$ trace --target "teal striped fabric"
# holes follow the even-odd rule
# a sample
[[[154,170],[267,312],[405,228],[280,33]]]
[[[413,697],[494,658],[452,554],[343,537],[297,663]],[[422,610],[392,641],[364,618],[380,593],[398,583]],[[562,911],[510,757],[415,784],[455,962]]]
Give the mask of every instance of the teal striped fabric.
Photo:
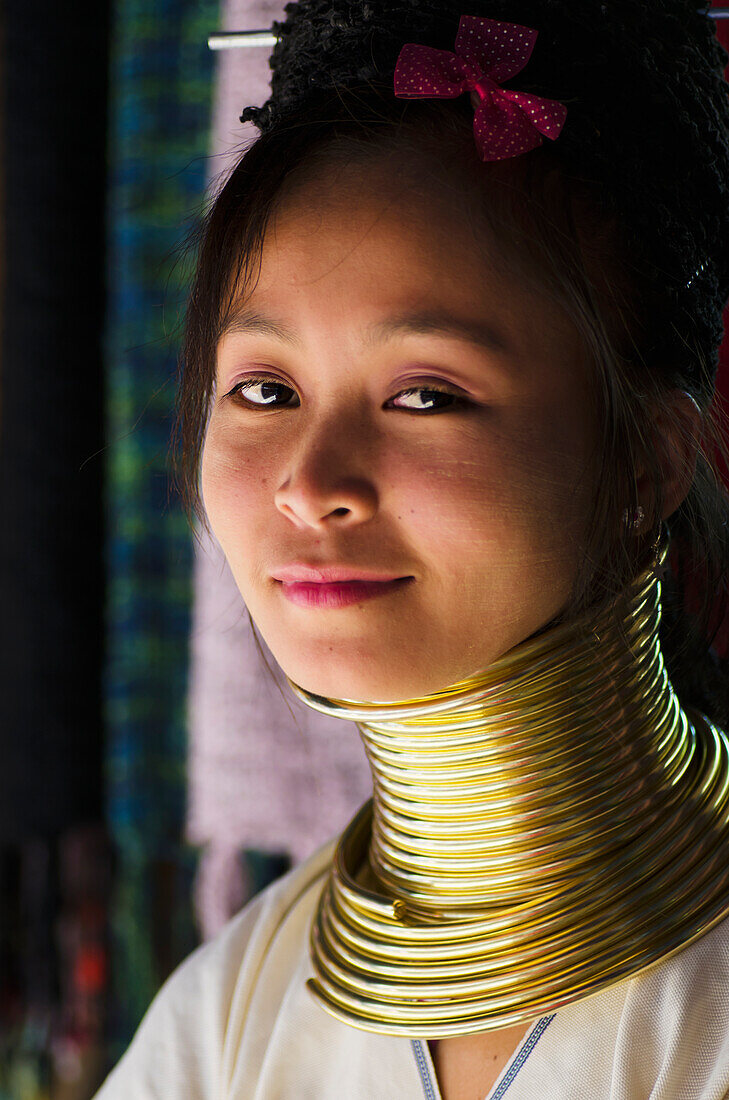
[[[118,857],[112,913],[112,1004],[110,1060],[120,1057],[163,979],[200,941],[193,921],[192,887],[199,851],[182,840],[186,791],[186,695],[192,573],[192,540],[180,505],[169,491],[166,460],[171,424],[180,326],[190,274],[176,250],[199,214],[205,187],[215,60],[207,45],[207,35],[219,27],[219,0],[118,0],[114,5],[111,44],[108,224],[108,310],[105,342],[106,392],[107,654],[105,677],[105,771],[107,819]]]

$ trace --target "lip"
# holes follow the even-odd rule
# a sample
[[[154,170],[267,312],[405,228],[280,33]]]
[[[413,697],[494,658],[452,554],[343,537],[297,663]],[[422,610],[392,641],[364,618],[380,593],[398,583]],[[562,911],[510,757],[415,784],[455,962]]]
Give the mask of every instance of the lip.
[[[299,581],[278,581],[284,596],[293,603],[303,607],[331,609],[345,607],[396,591],[415,578],[409,576],[381,580],[364,580],[359,578],[333,582]]]
[[[299,582],[313,584],[333,584],[345,582],[386,582],[403,579],[403,575],[352,566],[315,566],[302,563],[293,563],[277,569],[272,573],[273,579],[287,584],[291,584]]]

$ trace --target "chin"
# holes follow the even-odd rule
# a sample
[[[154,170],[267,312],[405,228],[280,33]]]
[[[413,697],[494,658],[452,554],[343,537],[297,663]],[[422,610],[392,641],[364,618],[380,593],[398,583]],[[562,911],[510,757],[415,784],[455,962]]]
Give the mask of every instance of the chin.
[[[256,615],[254,609],[250,608],[255,625],[280,669],[296,685],[309,693],[329,698],[363,702],[398,702],[420,697],[441,690],[474,670],[462,663],[472,655],[459,654],[456,660],[450,654],[427,651],[422,644],[422,631],[403,632],[392,638],[381,630],[362,632],[355,636],[341,632],[339,638],[330,631],[325,635],[302,637],[302,632],[283,629],[280,620]]]
[[[360,669],[356,672],[347,669],[314,667],[297,663],[296,667],[291,669],[282,664],[285,673],[292,681],[309,693],[329,698],[366,702],[377,701],[391,701],[399,698],[396,692],[396,686],[389,682],[390,677],[385,677],[385,682],[376,674],[375,670]]]
[[[412,666],[398,667],[389,662],[379,653],[377,660],[366,657],[351,663],[332,659],[332,654],[328,654],[329,660],[279,663],[288,677],[307,692],[328,698],[348,700],[358,702],[400,702],[432,693],[449,685],[453,680],[444,681],[442,677],[433,678],[433,670],[413,670]]]

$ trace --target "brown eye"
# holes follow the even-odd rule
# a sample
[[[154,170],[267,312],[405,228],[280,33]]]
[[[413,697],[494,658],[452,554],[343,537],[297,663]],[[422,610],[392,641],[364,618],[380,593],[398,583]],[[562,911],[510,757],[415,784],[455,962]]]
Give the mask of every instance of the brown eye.
[[[295,407],[298,403],[298,398],[292,406],[291,397],[296,398],[296,394],[293,389],[280,382],[270,378],[261,377],[259,378],[248,378],[235,385],[228,396],[235,397],[245,404],[257,407]]]
[[[406,409],[410,411],[423,412],[436,412],[463,405],[465,400],[459,395],[446,390],[442,390],[430,387],[413,387],[401,391],[393,398],[390,407]]]

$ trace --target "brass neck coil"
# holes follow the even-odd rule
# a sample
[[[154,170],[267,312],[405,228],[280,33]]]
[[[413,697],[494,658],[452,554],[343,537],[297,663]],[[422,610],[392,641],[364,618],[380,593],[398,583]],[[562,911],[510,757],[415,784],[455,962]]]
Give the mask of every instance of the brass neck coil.
[[[560,624],[522,643],[477,675],[420,700],[371,704],[321,698],[291,684],[296,694],[314,709],[358,723],[373,774],[373,795],[342,834],[311,930],[312,991],[329,1013],[357,1027],[388,1034],[426,1038],[446,1037],[524,1023],[630,976],[682,949],[729,913],[729,739],[703,715],[682,709],[667,677],[659,642],[661,584],[657,572],[669,552],[665,542],[655,564],[641,573],[618,602],[585,624]]]

